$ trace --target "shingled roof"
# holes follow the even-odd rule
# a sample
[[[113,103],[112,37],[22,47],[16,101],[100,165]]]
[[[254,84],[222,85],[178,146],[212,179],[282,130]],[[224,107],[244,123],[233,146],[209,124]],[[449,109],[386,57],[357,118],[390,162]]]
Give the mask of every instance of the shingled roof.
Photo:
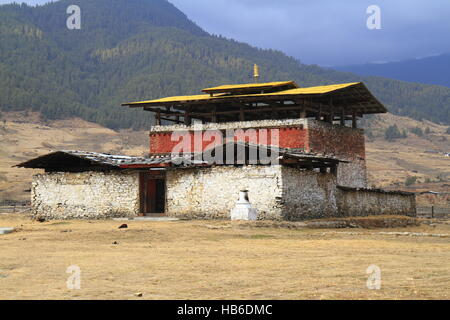
[[[114,155],[103,153],[80,151],[71,151],[66,150],[53,152],[16,165],[18,167],[40,169],[45,169],[49,171],[77,171],[100,170],[115,170],[137,168],[155,168],[166,167],[175,163],[187,164],[188,162],[182,157],[175,155],[168,154],[164,155],[155,155],[148,157],[137,157],[121,155]],[[190,161],[190,165],[203,165],[203,162]]]
[[[346,162],[331,155],[325,155],[313,153],[307,153],[302,150],[281,148],[247,143],[233,142],[217,146],[199,153],[166,154],[152,155],[149,157],[138,157],[81,151],[56,151],[27,161],[14,166],[23,168],[44,169],[50,172],[71,172],[94,171],[124,170],[129,169],[163,169],[189,167],[202,167],[216,165],[235,165],[248,164],[249,158],[251,154],[249,150],[253,148],[266,149],[266,154],[272,153],[276,153],[276,158],[281,164],[288,165],[295,165],[301,168],[311,168],[332,167],[341,162]],[[236,148],[242,145],[245,149],[245,158],[242,163],[233,158],[234,163],[229,163],[225,161],[212,161],[204,155],[214,149],[214,152],[222,152],[225,158],[228,144],[234,144]],[[269,163],[260,163],[259,155],[265,153],[258,153],[256,163],[269,165]],[[237,150],[234,154],[238,154]]]

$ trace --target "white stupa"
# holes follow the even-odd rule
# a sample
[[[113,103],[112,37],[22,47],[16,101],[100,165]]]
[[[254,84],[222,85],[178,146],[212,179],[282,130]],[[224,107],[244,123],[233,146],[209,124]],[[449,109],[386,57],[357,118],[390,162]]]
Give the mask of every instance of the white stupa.
[[[239,199],[234,209],[231,210],[231,220],[257,220],[258,216],[257,209],[253,208],[249,200],[248,194],[248,190],[241,190],[239,194]]]

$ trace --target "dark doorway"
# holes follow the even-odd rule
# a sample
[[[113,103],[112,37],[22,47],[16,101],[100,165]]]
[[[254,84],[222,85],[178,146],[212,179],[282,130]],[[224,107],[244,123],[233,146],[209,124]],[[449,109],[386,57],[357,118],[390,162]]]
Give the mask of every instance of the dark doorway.
[[[155,174],[147,172],[143,173],[140,173],[140,200],[141,214],[145,216],[150,215],[160,215],[165,213],[165,181],[164,177],[160,174]]]

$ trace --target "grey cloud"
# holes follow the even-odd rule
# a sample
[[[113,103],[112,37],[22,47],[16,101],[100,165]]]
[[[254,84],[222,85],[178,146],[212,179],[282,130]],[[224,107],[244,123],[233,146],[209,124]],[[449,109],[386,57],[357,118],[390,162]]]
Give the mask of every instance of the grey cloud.
[[[423,1],[417,0],[348,0],[344,1],[324,0],[307,1],[297,0],[272,1],[263,0],[170,0],[202,27],[215,34],[220,34],[261,47],[279,49],[305,62],[326,65],[349,64],[383,60],[395,60],[450,51],[450,41],[444,41],[450,30],[450,21],[446,17],[450,16],[450,2],[446,0]],[[366,8],[373,4],[380,5],[382,12],[382,30],[368,30],[366,26],[367,15]]]

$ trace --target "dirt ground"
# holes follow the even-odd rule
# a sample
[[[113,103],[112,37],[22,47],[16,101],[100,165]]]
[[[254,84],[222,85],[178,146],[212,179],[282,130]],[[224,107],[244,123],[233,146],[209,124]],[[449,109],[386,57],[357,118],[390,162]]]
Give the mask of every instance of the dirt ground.
[[[294,229],[268,227],[258,228],[251,224],[226,221],[175,221],[171,222],[127,221],[128,229],[118,229],[122,221],[53,221],[41,223],[33,221],[27,216],[17,215],[0,215],[0,227],[15,227],[17,232],[0,236],[0,299],[450,299],[450,238],[433,236],[429,234],[450,234],[450,224],[442,224],[394,229]],[[365,269],[374,264],[381,268],[381,290],[369,290],[366,284],[368,277]],[[81,289],[69,290],[66,283],[71,274],[65,272],[72,264],[81,268]],[[381,232],[419,232],[428,234],[414,236],[386,234]],[[142,298],[135,294],[142,293]]]

